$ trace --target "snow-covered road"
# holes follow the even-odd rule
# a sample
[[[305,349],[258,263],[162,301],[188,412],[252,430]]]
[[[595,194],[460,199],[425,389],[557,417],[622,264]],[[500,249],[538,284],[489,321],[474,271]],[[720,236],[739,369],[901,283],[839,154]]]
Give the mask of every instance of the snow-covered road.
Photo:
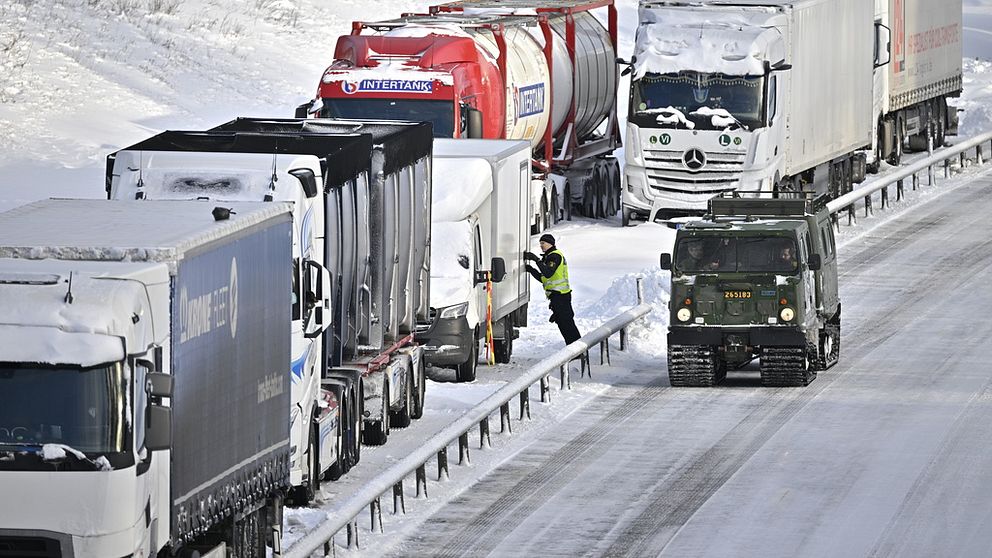
[[[861,234],[850,235],[839,253],[844,311],[842,361],[805,389],[761,389],[756,367],[730,373],[724,386],[714,389],[670,389],[663,363],[623,356],[614,369],[598,369],[597,383],[577,383],[575,392],[558,394],[546,417],[515,432],[516,440],[494,440],[498,450],[473,453],[473,467],[453,469],[452,480],[432,487],[437,499],[407,501],[411,515],[385,518],[386,534],[365,535],[362,551],[337,550],[343,555],[444,556],[984,556],[992,545],[988,500],[992,490],[992,451],[986,426],[992,419],[992,391],[984,342],[992,332],[992,296],[986,285],[992,258],[992,173],[984,172],[976,179]],[[434,398],[466,388],[484,392],[512,369],[488,370],[477,386],[432,384]],[[468,403],[461,393],[453,398]]]

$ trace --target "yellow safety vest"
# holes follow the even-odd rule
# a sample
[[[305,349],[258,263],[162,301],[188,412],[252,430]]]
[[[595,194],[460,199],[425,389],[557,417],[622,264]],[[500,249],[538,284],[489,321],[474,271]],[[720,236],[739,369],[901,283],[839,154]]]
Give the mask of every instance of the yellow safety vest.
[[[561,263],[554,271],[551,277],[547,277],[541,276],[541,281],[547,297],[549,297],[553,291],[561,294],[566,294],[571,292],[569,285],[568,274],[568,270],[565,258],[561,251],[555,249],[549,253],[561,255]]]

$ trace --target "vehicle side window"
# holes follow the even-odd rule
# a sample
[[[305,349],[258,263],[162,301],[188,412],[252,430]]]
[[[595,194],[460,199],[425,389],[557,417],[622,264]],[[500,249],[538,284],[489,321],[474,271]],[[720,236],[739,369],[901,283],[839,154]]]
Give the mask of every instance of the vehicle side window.
[[[827,238],[827,233],[825,228],[821,228],[820,233],[821,231],[821,236],[823,247],[825,257],[830,257],[832,254],[832,250]]]
[[[296,320],[301,318],[300,289],[300,262],[298,258],[293,261],[293,274],[291,298],[292,300],[292,319]]]
[[[770,79],[768,93],[769,97],[768,118],[768,122],[772,123],[776,115],[777,104],[777,76],[773,75]]]
[[[805,248],[805,252],[804,259],[808,258],[813,252],[810,237],[808,232],[803,232],[802,239],[803,245]]]

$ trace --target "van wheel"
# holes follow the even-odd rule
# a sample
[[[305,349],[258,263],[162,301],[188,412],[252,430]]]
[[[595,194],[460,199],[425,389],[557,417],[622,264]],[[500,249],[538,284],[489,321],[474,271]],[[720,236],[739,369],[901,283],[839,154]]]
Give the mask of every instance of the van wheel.
[[[475,380],[477,373],[478,347],[478,340],[473,340],[473,341],[467,361],[457,366],[456,371],[456,378],[458,382],[471,382]]]
[[[505,337],[501,340],[494,340],[494,355],[496,363],[504,364],[509,363],[512,355],[513,343],[512,327],[505,327]]]

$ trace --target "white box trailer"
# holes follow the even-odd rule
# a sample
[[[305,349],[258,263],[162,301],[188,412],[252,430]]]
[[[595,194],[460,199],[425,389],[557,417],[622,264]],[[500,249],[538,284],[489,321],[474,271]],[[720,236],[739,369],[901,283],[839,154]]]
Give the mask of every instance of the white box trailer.
[[[855,153],[872,145],[873,130],[871,86],[874,66],[874,5],[864,0],[703,0],[695,1],[642,1],[639,10],[639,22],[632,61],[631,101],[627,125],[625,186],[623,194],[624,218],[702,214],[710,197],[734,190],[796,190],[814,186],[823,193],[839,194],[860,178],[864,162]]]
[[[526,273],[522,255],[529,248],[531,203],[528,142],[516,140],[434,139],[434,192],[431,221],[433,243],[431,262],[432,284],[431,305],[436,315],[429,328],[419,331],[416,338],[425,345],[429,364],[455,366],[459,382],[474,380],[479,353],[479,341],[487,337],[487,328],[492,326],[494,361],[509,362],[517,327],[526,326],[530,276]],[[491,296],[491,314],[488,309],[488,300]],[[491,280],[491,295],[486,290]]]
[[[266,545],[278,553],[283,497],[290,484],[289,380],[285,370],[290,351],[291,237],[291,211],[288,204],[231,202],[215,213],[215,203],[190,201],[45,200],[0,213],[0,556],[108,557],[197,555],[228,550],[235,556],[266,557]]]
[[[874,143],[876,158],[899,164],[904,146],[916,151],[928,149],[931,138],[935,146],[943,145],[946,135],[957,134],[957,111],[946,99],[960,96],[963,86],[962,63],[962,0],[875,0],[879,65],[875,78],[875,121],[879,123],[878,141]]]

